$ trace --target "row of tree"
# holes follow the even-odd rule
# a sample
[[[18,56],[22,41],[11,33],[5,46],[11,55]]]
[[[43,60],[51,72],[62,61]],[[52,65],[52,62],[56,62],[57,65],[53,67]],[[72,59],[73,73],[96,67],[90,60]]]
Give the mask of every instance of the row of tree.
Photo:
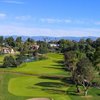
[[[89,38],[90,39],[84,40],[83,39],[78,42],[74,41],[62,40],[63,42],[63,47],[61,51],[62,52],[64,53],[64,58],[65,68],[69,71],[70,71],[72,75],[72,79],[74,83],[75,83],[77,88],[77,92],[80,92],[79,85],[83,86],[84,91],[84,95],[87,95],[88,90],[92,83],[94,78],[96,77],[95,74],[95,72],[98,73],[99,78],[100,76],[99,77],[100,73],[100,38],[98,38],[98,39],[94,41]]]

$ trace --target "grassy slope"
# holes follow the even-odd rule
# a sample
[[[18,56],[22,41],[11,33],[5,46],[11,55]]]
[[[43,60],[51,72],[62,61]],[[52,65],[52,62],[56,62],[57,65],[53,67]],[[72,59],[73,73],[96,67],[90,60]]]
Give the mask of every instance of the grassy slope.
[[[78,96],[79,95],[75,94],[75,90],[76,90],[75,86],[69,86],[69,85],[62,82],[61,80],[55,79],[46,78],[33,76],[23,76],[25,77],[20,77],[14,78],[9,81],[9,86],[8,88],[9,92],[17,96],[27,96],[31,97],[30,96],[34,98],[35,97],[43,97],[54,98],[54,100],[99,100],[100,96],[100,90],[98,89],[93,88],[89,89],[89,95],[91,96],[84,98],[86,97],[82,97],[82,95]],[[69,92],[66,92],[67,91]]]
[[[68,88],[68,87],[63,86],[59,87],[59,85],[63,84],[58,80],[46,79],[42,79],[38,77],[34,76],[35,77],[29,76],[25,77],[22,77],[11,79],[9,83],[9,90],[12,94],[20,96],[25,96],[42,97],[50,97],[55,99],[56,100],[66,100],[66,99],[70,100],[68,96],[67,95],[63,95],[65,94],[65,90],[69,89]],[[48,54],[48,58],[47,60],[43,60],[29,63],[19,66],[19,68],[15,68],[13,71],[29,73],[43,75],[67,75],[67,74],[62,68],[61,64],[58,62],[61,61],[63,58],[63,56],[59,54]],[[44,85],[45,86],[38,86],[38,85],[36,86],[35,84],[41,84],[41,82],[45,82]],[[49,86],[51,84],[54,86]],[[46,88],[45,85],[48,85]]]
[[[24,77],[14,78],[10,80],[9,85],[9,92],[10,92],[15,95],[20,96],[25,96],[40,97],[46,97],[55,98],[55,100],[58,100],[57,98],[62,98],[60,97],[64,98],[59,100],[62,100],[70,100],[70,99],[67,94],[66,96],[65,93],[68,88],[67,86],[60,81],[58,80],[47,79],[43,79],[38,77],[34,77],[30,76],[31,77],[27,76],[29,77]]]
[[[3,60],[6,55],[0,55],[0,64],[4,63],[3,62]]]
[[[0,100],[25,100],[29,97],[17,96],[16,96],[8,92],[8,83],[11,78],[18,77],[18,75],[14,75],[7,73],[0,73]]]
[[[23,64],[20,66],[18,67],[20,68],[16,68],[12,71],[22,72],[35,74],[48,75],[67,75],[67,74],[62,68],[61,64],[60,64],[57,62],[63,59],[63,56],[59,54],[48,54],[48,59],[47,60],[43,60],[34,62],[30,62],[30,63]]]
[[[3,76],[4,78],[4,82],[1,86],[1,87],[0,91],[2,92],[1,97],[5,98],[1,100],[26,100],[27,96],[30,98],[30,96],[33,97],[50,97],[55,99],[53,100],[99,100],[100,94],[100,90],[96,89],[90,89],[89,94],[90,96],[92,93],[93,97],[91,98],[84,98],[76,95],[71,91],[75,90],[75,86],[70,87],[70,86],[64,84],[58,79],[42,78],[34,76],[35,77],[29,76],[23,76],[25,77],[20,76],[16,76],[12,77],[14,76],[12,75],[7,74]],[[58,54],[48,54],[48,57],[50,57],[46,60],[39,61],[25,64],[25,66],[23,65],[20,66],[20,68],[16,68],[12,71],[24,72],[29,73],[39,74],[54,75],[68,75],[63,69],[62,71],[62,66],[57,62],[61,60],[62,60],[63,56]],[[65,95],[65,91],[67,90],[71,92],[67,95]],[[8,86],[9,93],[8,91],[7,91],[7,86]],[[9,87],[7,84],[9,80]],[[6,97],[4,96],[7,95]]]

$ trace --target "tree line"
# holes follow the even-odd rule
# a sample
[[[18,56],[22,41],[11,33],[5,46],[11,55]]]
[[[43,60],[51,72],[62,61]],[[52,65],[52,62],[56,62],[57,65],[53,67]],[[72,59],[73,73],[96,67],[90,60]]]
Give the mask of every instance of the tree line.
[[[84,95],[87,95],[89,87],[92,86],[93,81],[97,76],[100,77],[100,38],[99,38],[94,41],[91,39],[89,38],[85,40],[83,39],[82,39],[79,41],[78,42],[74,41],[62,40],[63,44],[61,50],[61,51],[64,55],[64,60],[65,68],[66,70],[71,72],[72,77],[72,81],[75,83],[77,90],[77,92],[80,92],[80,88],[78,87],[83,86]]]
[[[28,37],[26,41],[22,41],[22,37],[17,37],[15,40],[12,36],[5,38],[2,36],[0,36],[0,45],[1,49],[3,47],[9,47],[13,49],[18,52],[15,56],[11,55],[9,55],[5,56],[3,61],[3,65],[0,66],[5,68],[10,67],[16,67],[18,66],[26,60],[24,59],[32,58],[33,56],[36,60],[39,59],[44,59],[47,57],[40,55],[38,55],[38,53],[43,54],[48,52],[48,46],[47,48],[48,44],[44,41],[34,41],[33,39],[29,38]],[[40,47],[38,49],[31,47],[33,46],[36,45]],[[3,52],[0,51],[0,54],[3,55],[5,55],[1,53]]]

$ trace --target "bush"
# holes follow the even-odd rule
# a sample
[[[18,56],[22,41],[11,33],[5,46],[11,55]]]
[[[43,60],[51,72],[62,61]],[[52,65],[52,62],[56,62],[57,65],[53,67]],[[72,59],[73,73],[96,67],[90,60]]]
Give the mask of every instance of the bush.
[[[3,66],[4,68],[11,67],[16,67],[17,65],[16,64],[16,60],[12,57],[14,56],[5,56],[3,62]]]

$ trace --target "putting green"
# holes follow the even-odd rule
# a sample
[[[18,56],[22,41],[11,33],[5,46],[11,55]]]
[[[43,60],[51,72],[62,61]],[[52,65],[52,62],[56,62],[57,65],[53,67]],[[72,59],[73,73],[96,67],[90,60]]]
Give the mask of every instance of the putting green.
[[[12,78],[9,82],[8,87],[8,91],[14,95],[19,96],[26,96],[35,97],[33,98],[37,97],[54,98],[54,100],[70,100],[69,96],[65,94],[67,89],[69,88],[65,85],[65,84],[58,80],[50,79],[45,79],[42,77],[37,77],[33,76],[35,77],[30,76],[26,76],[24,77]]]

